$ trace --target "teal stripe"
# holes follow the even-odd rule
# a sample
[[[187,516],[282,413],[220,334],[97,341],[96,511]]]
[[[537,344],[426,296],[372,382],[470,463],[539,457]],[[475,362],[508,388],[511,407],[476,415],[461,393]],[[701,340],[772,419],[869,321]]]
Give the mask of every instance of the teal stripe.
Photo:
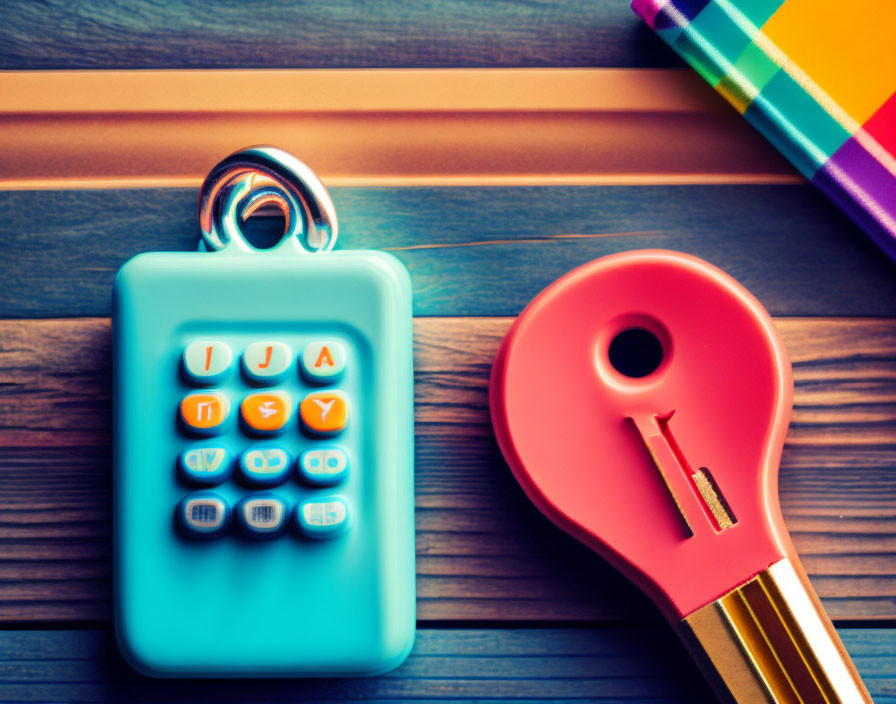
[[[672,47],[690,63],[707,82],[714,86],[718,83],[752,40],[752,35],[745,31],[750,28],[739,26],[728,12],[716,2],[711,2],[701,11],[683,31]]]
[[[736,5],[738,10],[753,24],[758,28],[762,27],[786,0],[741,0],[740,2],[734,1],[730,4]]]
[[[660,34],[708,82],[714,86],[727,74],[749,46],[759,30],[781,5],[784,0],[756,0],[752,2],[737,2],[730,0],[712,0],[685,26],[667,30],[660,30]]]
[[[837,121],[783,69],[776,74],[754,100],[743,115],[796,166],[803,175],[811,179],[817,171],[851,135],[841,124]]]

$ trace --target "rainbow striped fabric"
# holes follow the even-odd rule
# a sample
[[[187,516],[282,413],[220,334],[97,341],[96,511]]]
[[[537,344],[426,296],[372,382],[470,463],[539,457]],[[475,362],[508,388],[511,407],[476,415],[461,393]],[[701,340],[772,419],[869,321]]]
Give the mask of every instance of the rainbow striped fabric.
[[[642,18],[801,171],[855,220],[892,258],[896,260],[896,1],[882,0],[633,0],[632,9]]]

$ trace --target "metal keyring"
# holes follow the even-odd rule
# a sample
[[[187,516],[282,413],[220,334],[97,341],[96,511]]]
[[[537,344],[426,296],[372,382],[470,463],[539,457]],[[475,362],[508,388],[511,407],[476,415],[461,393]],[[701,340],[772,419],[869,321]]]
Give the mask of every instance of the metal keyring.
[[[202,238],[209,250],[222,250],[234,240],[242,249],[252,249],[243,236],[238,224],[264,204],[275,204],[282,210],[287,222],[282,243],[294,237],[305,251],[316,253],[333,250],[338,234],[338,223],[334,203],[323,184],[309,167],[287,152],[271,146],[254,146],[233,153],[215,166],[202,184],[199,197],[199,219]]]

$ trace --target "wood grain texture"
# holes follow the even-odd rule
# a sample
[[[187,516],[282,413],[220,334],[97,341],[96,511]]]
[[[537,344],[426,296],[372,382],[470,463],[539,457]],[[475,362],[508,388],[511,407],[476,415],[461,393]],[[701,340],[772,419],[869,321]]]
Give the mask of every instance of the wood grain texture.
[[[406,264],[413,278],[415,315],[516,315],[541,289],[569,270],[604,254],[645,247],[684,250],[721,267],[747,287],[774,315],[896,315],[896,279],[893,266],[854,225],[811,186],[636,186],[444,188],[335,188],[332,193],[340,218],[340,247],[390,250]],[[112,276],[124,261],[141,251],[195,249],[198,241],[195,189],[161,189],[0,192],[0,212],[6,213],[0,231],[0,317],[108,316]]]
[[[777,151],[695,73],[680,70],[566,69],[242,70],[20,71],[0,72],[0,151],[4,156],[0,189],[199,187],[211,167],[239,145],[271,143],[301,156],[327,184],[347,186],[465,186],[689,184],[696,183],[801,183],[805,181]]]
[[[611,568],[550,524],[529,504],[506,468],[492,436],[487,409],[487,379],[494,354],[511,318],[427,318],[415,320],[416,470],[418,609],[420,619],[569,620],[658,620],[652,605]],[[0,321],[0,524],[0,619],[17,621],[107,619],[110,614],[110,324],[106,319]],[[786,520],[807,569],[832,618],[853,620],[896,619],[896,319],[776,319],[793,362],[796,382],[795,411],[782,463],[781,498]]]
[[[682,65],[679,59],[630,11],[628,2],[617,0],[512,0],[485,4],[474,0],[446,0],[436,3],[408,3],[397,0],[362,2],[347,0],[313,3],[270,0],[263,6],[232,0],[174,2],[104,0],[75,4],[64,0],[10,0],[3,5],[0,27],[0,69],[224,68],[266,68],[598,66],[643,67]]]
[[[563,629],[418,629],[414,650],[405,664],[386,676],[371,678],[309,680],[153,680],[133,673],[117,653],[112,634],[105,630],[4,632],[0,640],[0,701],[139,702],[225,701],[282,702],[313,701],[323,704],[331,702],[492,702],[496,701],[623,704],[711,704],[715,700],[669,627],[658,627]],[[838,632],[877,704],[896,703],[896,631],[843,629]]]

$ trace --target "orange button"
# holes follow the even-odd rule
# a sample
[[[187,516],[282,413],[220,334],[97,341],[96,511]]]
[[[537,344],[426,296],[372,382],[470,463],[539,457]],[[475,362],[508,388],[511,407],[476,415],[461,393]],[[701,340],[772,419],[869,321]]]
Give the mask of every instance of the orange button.
[[[230,404],[228,398],[222,393],[216,391],[204,393],[194,393],[187,396],[181,401],[180,408],[181,419],[188,428],[201,433],[210,433],[219,428],[229,414]]]
[[[337,392],[317,392],[307,395],[300,404],[301,419],[306,427],[313,432],[330,434],[338,432],[345,427],[348,415],[348,401],[344,394]]]
[[[241,404],[241,415],[245,423],[251,430],[268,433],[280,430],[289,420],[291,414],[290,399],[284,392],[253,393],[246,397]]]

